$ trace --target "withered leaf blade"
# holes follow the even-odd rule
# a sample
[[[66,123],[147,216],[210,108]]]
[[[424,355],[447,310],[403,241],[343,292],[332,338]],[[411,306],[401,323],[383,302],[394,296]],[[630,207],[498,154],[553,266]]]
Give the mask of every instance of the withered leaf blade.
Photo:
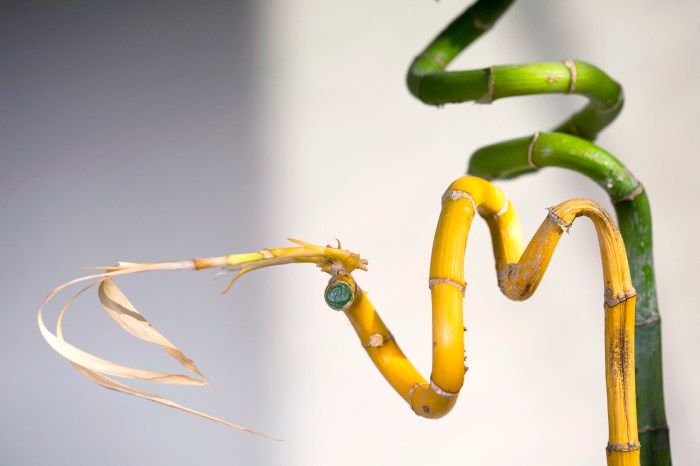
[[[294,263],[298,261],[296,258],[273,258],[271,259],[266,259],[239,267],[236,274],[221,292],[221,294],[226,294],[240,277],[252,271],[271,266]]]
[[[40,308],[37,317],[39,327],[43,337],[55,351],[71,362],[93,371],[119,377],[143,380],[160,383],[186,385],[206,385],[206,382],[187,375],[167,373],[135,368],[105,360],[82,350],[67,342],[63,337],[62,323],[63,317],[69,305],[82,293],[97,283],[93,283],[84,287],[66,303],[62,310],[57,323],[57,336],[49,331],[44,322],[42,313],[46,300]]]
[[[107,278],[100,283],[98,293],[100,301],[107,314],[125,330],[137,338],[160,346],[187,369],[199,375],[204,376],[193,361],[151,325],[138,311],[111,279]]]
[[[88,353],[67,342],[64,337],[62,325],[65,312],[75,299],[92,287],[99,285],[99,295],[104,308],[120,326],[136,337],[159,345],[186,367],[196,373],[201,375],[194,363],[146,321],[111,280],[111,277],[157,270],[173,270],[194,269],[191,260],[164,263],[142,264],[138,263],[109,268],[103,273],[89,275],[71,280],[57,287],[49,293],[39,307],[37,315],[38,324],[41,334],[53,349],[69,361],[85,376],[102,387],[145,399],[272,440],[279,440],[265,434],[225,420],[181,405],[169,399],[156,394],[147,392],[112,379],[108,375],[132,379],[171,384],[190,385],[206,385],[207,382],[182,374],[165,373],[135,368],[111,362]],[[43,319],[43,309],[56,294],[67,287],[82,282],[89,282],[65,303],[61,310],[57,321],[55,334],[48,329]]]
[[[231,422],[181,405],[167,398],[132,387],[76,364],[74,364],[76,368],[88,378],[102,387],[120,392],[149,400],[169,407],[213,421],[272,440],[280,441],[281,440],[269,436],[263,433]]]

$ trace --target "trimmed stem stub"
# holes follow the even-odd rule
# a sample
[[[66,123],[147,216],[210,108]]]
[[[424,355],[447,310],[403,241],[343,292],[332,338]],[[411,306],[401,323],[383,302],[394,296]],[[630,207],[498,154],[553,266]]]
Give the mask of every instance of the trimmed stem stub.
[[[328,306],[332,309],[338,311],[345,311],[353,304],[356,288],[353,286],[355,281],[346,279],[344,276],[339,276],[331,279],[324,292],[324,298]]]

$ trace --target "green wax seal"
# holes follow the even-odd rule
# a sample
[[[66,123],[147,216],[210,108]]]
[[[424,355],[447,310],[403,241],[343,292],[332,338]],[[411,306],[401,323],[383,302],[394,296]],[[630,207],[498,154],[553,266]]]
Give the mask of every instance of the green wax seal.
[[[346,283],[342,281],[338,281],[328,286],[325,292],[325,299],[327,304],[333,309],[337,311],[343,310],[345,308],[351,303],[353,296],[352,288]]]

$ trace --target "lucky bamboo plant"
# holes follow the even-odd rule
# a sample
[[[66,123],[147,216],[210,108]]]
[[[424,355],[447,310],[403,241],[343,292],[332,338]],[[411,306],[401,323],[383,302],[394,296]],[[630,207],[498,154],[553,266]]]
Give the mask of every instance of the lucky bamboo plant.
[[[533,135],[485,147],[475,152],[470,161],[468,173],[488,179],[507,179],[534,172],[541,168],[551,166],[574,170],[592,179],[607,192],[614,206],[630,260],[632,279],[638,292],[636,318],[637,402],[640,438],[643,445],[642,465],[671,465],[668,425],[666,421],[663,390],[660,317],[655,283],[650,205],[644,187],[620,161],[591,142],[597,134],[618,116],[623,106],[622,87],[601,70],[587,63],[569,59],[554,63],[492,66],[486,69],[462,71],[444,71],[447,65],[462,51],[492,26],[511,4],[513,0],[482,0],[476,2],[439,34],[415,60],[408,73],[408,86],[414,96],[430,105],[471,101],[489,103],[499,98],[548,93],[580,94],[588,98],[589,104],[550,132],[537,132]]]
[[[485,219],[491,232],[499,286],[508,299],[525,300],[535,292],[563,232],[568,232],[576,216],[590,217],[597,231],[604,274],[605,364],[609,436],[605,454],[609,465],[670,465],[668,430],[665,421],[661,373],[660,323],[653,274],[649,204],[642,186],[617,159],[590,142],[622,110],[622,87],[597,68],[575,60],[541,64],[496,66],[474,71],[443,71],[452,59],[490,27],[512,2],[508,0],[479,0],[448,26],[412,63],[408,76],[409,90],[423,102],[436,105],[471,100],[486,104],[503,97],[544,93],[579,93],[591,99],[586,107],[550,133],[538,132],[532,136],[490,146],[476,151],[469,164],[470,176],[458,179],[446,190],[433,244],[429,279],[433,312],[433,369],[429,378],[422,377],[402,352],[351,273],[367,269],[367,262],[358,255],[339,248],[317,246],[294,239],[297,246],[210,258],[148,263],[124,263],[59,286],[48,295],[37,313],[40,330],[50,345],[90,379],[104,387],[141,397],[260,435],[264,434],[180,405],[164,397],[129,386],[112,378],[119,377],[173,384],[202,385],[207,382],[193,376],[138,369],[101,359],[66,342],[61,323],[67,308],[77,296],[96,285],[102,307],[121,327],[140,339],[157,344],[194,374],[202,376],[196,364],[149,324],[111,280],[122,275],[151,271],[220,268],[237,272],[224,292],[243,274],[263,267],[292,263],[313,263],[332,276],[323,296],[330,307],[346,314],[375,365],[415,413],[426,418],[440,418],[454,406],[466,372],[463,332],[464,256],[470,225],[477,212]],[[547,166],[558,166],[577,170],[598,182],[612,196],[621,229],[601,207],[591,201],[575,198],[552,208],[526,248],[512,202],[505,193],[485,179],[510,178]],[[62,289],[82,281],[88,283],[61,308],[54,335],[45,324],[42,313],[47,302]]]
[[[639,464],[640,445],[638,439],[635,397],[634,326],[635,291],[632,284],[623,241],[610,216],[599,205],[584,199],[574,199],[553,207],[528,246],[524,248],[521,230],[513,205],[504,191],[478,177],[464,177],[454,182],[442,196],[443,206],[436,230],[429,277],[433,306],[433,369],[429,379],[423,378],[403,354],[393,337],[351,274],[357,269],[366,270],[367,262],[358,255],[338,248],[322,247],[294,240],[301,247],[264,250],[254,253],[239,254],[210,258],[151,263],[120,263],[104,272],[73,280],[55,289],[42,304],[38,316],[41,332],[50,345],[90,379],[104,387],[141,397],[260,435],[264,434],[182,406],[162,397],[116,381],[111,376],[174,384],[201,385],[206,382],[187,375],[158,372],[128,367],[98,358],[75,347],[64,339],[62,328],[63,315],[73,299],[97,284],[99,299],[106,312],[121,326],[136,337],[159,345],[191,372],[201,375],[195,364],[150,325],[114,284],[112,278],[127,274],[160,270],[196,270],[217,267],[238,271],[224,292],[242,275],[259,268],[290,263],[313,263],[332,276],[324,294],[329,306],[346,314],[372,360],[398,394],[404,398],[415,413],[426,418],[439,418],[448,413],[455,403],[466,373],[464,344],[462,303],[466,284],[464,277],[464,257],[470,225],[477,212],[486,220],[491,232],[500,288],[508,298],[524,301],[536,291],[562,233],[568,232],[576,216],[587,216],[594,222],[598,236],[604,275],[605,341],[605,368],[608,405],[609,437],[606,449],[608,464],[617,466]],[[49,331],[43,320],[43,307],[58,291],[72,284],[89,281],[60,311],[55,335]]]

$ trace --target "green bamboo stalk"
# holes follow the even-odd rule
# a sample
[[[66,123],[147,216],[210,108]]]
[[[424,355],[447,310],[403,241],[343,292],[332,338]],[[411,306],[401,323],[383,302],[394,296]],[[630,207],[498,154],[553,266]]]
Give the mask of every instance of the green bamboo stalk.
[[[594,180],[609,194],[615,208],[621,233],[625,242],[637,295],[635,352],[638,423],[642,466],[671,466],[669,431],[665,416],[662,370],[660,321],[654,274],[651,217],[649,202],[643,187],[618,159],[589,142],[620,113],[623,103],[622,87],[596,66],[579,61],[567,60],[557,63],[494,66],[480,70],[458,71],[444,71],[449,62],[490,27],[511,4],[512,0],[480,0],[471,6],[432,41],[411,65],[407,80],[411,93],[425,103],[433,105],[470,101],[489,103],[498,98],[545,93],[573,93],[588,96],[589,104],[560,125],[551,133],[538,133],[533,136],[504,142],[480,149],[471,157],[468,173],[488,179],[513,178],[547,166],[555,166],[575,170]]]
[[[494,66],[477,70],[443,71],[453,58],[489,29],[513,0],[480,0],[471,6],[432,41],[425,50],[414,59],[407,76],[407,84],[412,94],[426,104],[435,105],[473,101],[480,103],[490,103],[500,98],[529,95],[558,93],[583,95],[589,99],[589,104],[557,127],[555,131],[577,135],[591,140],[620,113],[624,100],[621,86],[600,69],[583,61],[565,60],[561,62]]]
[[[534,136],[508,141],[479,149],[471,156],[468,173],[488,179],[506,179],[533,172],[542,167],[559,167],[576,171],[592,179],[607,192],[614,206],[627,251],[633,282],[637,291],[635,351],[638,424],[642,465],[671,465],[669,430],[666,422],[663,389],[660,316],[656,291],[653,261],[653,250],[651,212],[648,198],[642,186],[620,161],[607,152],[590,142],[574,136],[558,133],[538,133]]]

